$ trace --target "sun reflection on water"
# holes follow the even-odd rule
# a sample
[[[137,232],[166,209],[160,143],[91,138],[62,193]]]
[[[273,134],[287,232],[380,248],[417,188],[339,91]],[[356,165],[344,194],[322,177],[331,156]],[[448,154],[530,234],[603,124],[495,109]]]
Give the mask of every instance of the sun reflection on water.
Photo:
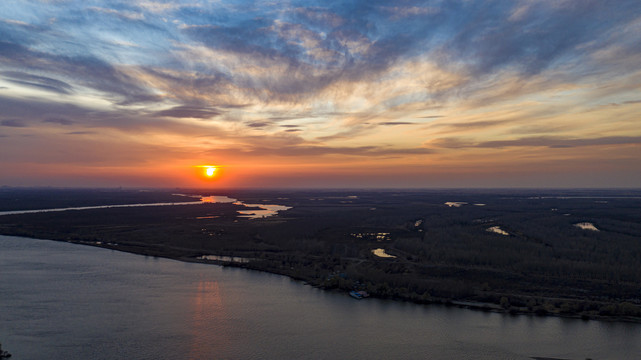
[[[229,348],[230,340],[228,335],[224,330],[227,325],[225,322],[226,316],[220,289],[217,281],[201,281],[198,284],[191,301],[192,305],[191,344],[188,359],[204,359],[213,354],[219,353]],[[219,331],[210,331],[214,328]],[[214,326],[217,322],[220,326]]]

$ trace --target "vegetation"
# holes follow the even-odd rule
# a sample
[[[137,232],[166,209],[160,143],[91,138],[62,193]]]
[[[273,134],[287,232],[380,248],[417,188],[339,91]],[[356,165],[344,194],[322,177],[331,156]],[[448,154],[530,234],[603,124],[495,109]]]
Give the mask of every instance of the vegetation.
[[[2,345],[0,343],[0,359],[6,359],[11,357],[12,356],[9,352],[5,351],[2,349]]]
[[[215,195],[227,195],[251,204],[279,204],[293,207],[276,216],[259,219],[239,218],[237,211],[247,209],[237,204],[207,204],[164,207],[118,208],[0,216],[0,233],[4,234],[69,241],[143,254],[200,262],[199,256],[210,254],[248,258],[249,262],[225,264],[287,275],[319,287],[348,291],[353,289],[364,290],[377,297],[400,299],[423,303],[438,302],[487,310],[596,318],[603,317],[632,320],[641,318],[641,191],[585,191],[566,192],[505,191],[499,192],[467,191],[228,191]],[[35,208],[34,199],[43,198],[48,207],[82,206],[112,203],[189,201],[194,199],[171,195],[168,191],[141,192],[116,190],[6,190],[0,191],[0,202],[5,210]],[[381,247],[394,258],[376,257],[371,251]],[[575,223],[592,223],[599,231],[578,228]],[[451,201],[468,203],[457,207],[444,204]],[[497,226],[509,235],[487,230]],[[208,192],[192,190],[192,194],[213,195]]]

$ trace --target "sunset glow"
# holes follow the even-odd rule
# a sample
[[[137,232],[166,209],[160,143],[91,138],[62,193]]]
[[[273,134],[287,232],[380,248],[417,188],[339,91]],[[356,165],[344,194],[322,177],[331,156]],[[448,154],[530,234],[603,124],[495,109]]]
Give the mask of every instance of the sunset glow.
[[[0,8],[0,185],[80,186],[353,187],[635,187],[641,184],[641,120],[641,2],[634,0],[611,2],[587,1],[464,1],[342,2],[148,1],[72,1],[4,0]],[[190,174],[193,164],[210,163],[211,159],[226,165],[224,177],[218,167]]]
[[[213,180],[220,181],[222,173],[221,171],[221,167],[216,165],[199,165],[194,167],[196,170],[195,174],[197,179],[201,181],[205,181],[207,184]]]

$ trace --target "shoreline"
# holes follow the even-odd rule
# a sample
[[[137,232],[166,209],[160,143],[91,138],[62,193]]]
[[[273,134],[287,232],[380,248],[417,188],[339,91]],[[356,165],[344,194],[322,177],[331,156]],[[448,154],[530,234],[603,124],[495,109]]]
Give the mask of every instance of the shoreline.
[[[143,256],[149,256],[184,262],[238,268],[247,270],[256,271],[287,277],[303,284],[327,291],[339,293],[349,296],[349,291],[354,290],[337,287],[328,287],[318,283],[318,279],[313,279],[295,275],[286,271],[278,271],[258,266],[260,261],[248,262],[239,262],[205,259],[198,259],[199,252],[189,249],[181,249],[171,248],[172,254],[158,250],[154,251],[148,247],[125,244],[106,243],[78,240],[49,239],[7,234],[0,235],[47,241],[63,242],[78,245],[90,246]],[[523,307],[503,307],[499,304],[488,302],[471,301],[467,299],[451,299],[431,297],[427,299],[408,298],[399,296],[380,296],[376,294],[371,294],[371,298],[411,303],[419,305],[439,305],[477,311],[499,313],[513,316],[524,315],[542,317],[552,317],[581,320],[586,321],[590,320],[610,322],[620,322],[641,324],[641,317],[627,316],[610,316],[595,314],[588,314],[566,313],[555,311],[548,311],[543,313]],[[505,294],[509,296],[520,296],[517,294]],[[611,301],[607,304],[616,304]],[[556,298],[545,298],[550,300]]]

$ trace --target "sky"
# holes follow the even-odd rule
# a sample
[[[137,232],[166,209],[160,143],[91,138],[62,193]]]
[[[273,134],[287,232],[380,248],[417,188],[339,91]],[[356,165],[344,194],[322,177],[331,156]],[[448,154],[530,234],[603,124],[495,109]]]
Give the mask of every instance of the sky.
[[[315,1],[1,0],[0,5],[0,186],[156,187],[401,188],[486,187],[641,187],[641,4],[638,0],[380,1]],[[204,165],[217,166],[216,176],[207,179],[203,174]]]

